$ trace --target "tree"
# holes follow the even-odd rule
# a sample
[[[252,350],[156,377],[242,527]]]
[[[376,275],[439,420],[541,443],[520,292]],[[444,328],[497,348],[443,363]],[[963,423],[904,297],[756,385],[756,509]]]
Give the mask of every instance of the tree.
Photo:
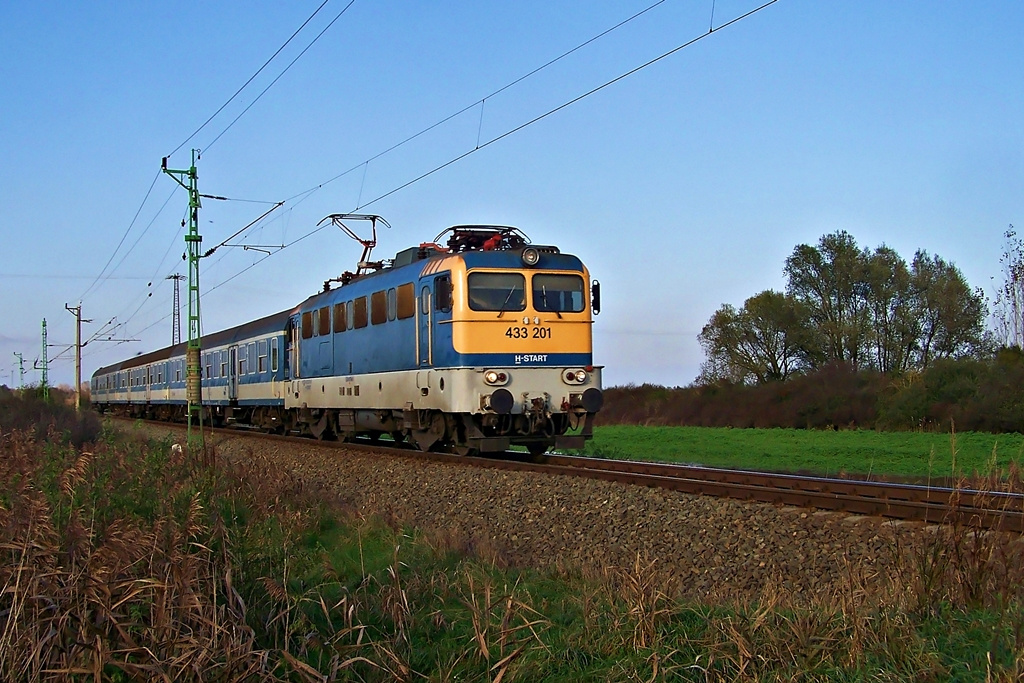
[[[960,357],[973,353],[984,346],[984,319],[988,315],[984,294],[979,290],[972,291],[963,275],[955,266],[936,255],[930,257],[926,251],[920,250],[915,254],[911,277],[916,294],[915,301],[915,313],[921,324],[918,345],[917,368],[926,369],[935,359]]]
[[[866,259],[865,301],[870,321],[866,335],[866,340],[871,354],[868,363],[874,369],[887,374],[900,374],[908,369],[917,346],[920,327],[914,308],[914,294],[910,273],[904,260],[892,249],[883,245]]]
[[[1004,345],[1024,348],[1024,245],[1017,236],[1012,223],[1004,234],[1005,242],[1004,251],[1000,259],[1003,275],[1003,283],[996,293],[995,304],[996,310],[994,315],[997,334]]]
[[[831,362],[849,363],[855,368],[861,368],[868,330],[869,317],[864,294],[867,287],[868,253],[858,248],[853,237],[843,230],[821,238],[817,247],[799,244],[785,262],[785,272],[788,278],[787,293],[808,308],[812,328],[819,336],[820,357],[811,359],[815,366]]]
[[[768,290],[746,300],[740,311],[726,303],[714,314],[698,336],[707,358],[698,381],[704,384],[726,381],[734,383],[762,383],[787,379],[803,367],[807,335],[807,310],[793,298],[778,292]]]

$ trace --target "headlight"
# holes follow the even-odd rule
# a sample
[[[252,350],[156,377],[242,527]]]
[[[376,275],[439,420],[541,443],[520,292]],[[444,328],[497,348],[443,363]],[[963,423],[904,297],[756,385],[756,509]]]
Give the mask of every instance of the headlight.
[[[573,385],[577,385],[585,383],[588,379],[588,374],[585,370],[579,369],[567,369],[562,375],[563,381],[568,384]]]
[[[489,370],[484,373],[484,381],[489,385],[501,386],[507,383],[509,378],[508,374],[502,371]]]
[[[521,259],[525,266],[530,267],[536,266],[540,258],[540,253],[536,248],[528,247],[522,251]]]

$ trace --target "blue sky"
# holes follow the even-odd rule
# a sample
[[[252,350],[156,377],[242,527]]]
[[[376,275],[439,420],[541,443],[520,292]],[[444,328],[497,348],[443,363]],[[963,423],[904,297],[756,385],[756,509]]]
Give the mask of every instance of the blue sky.
[[[1003,231],[1024,217],[1024,2],[914,3],[780,0],[769,7],[362,210],[383,215],[394,228],[380,231],[375,257],[383,258],[460,223],[516,224],[534,240],[580,255],[603,285],[604,309],[595,326],[595,353],[608,385],[642,381],[684,386],[696,377],[703,356],[695,336],[722,302],[737,305],[763,289],[784,287],[783,262],[796,246],[842,228],[864,246],[890,245],[909,261],[918,248],[954,261],[972,285],[991,293],[999,278]],[[74,342],[74,317],[63,308],[82,301],[86,338],[116,316],[115,338],[140,339],[133,343],[91,342],[84,350],[83,371],[170,343],[173,272],[187,273],[181,227],[188,197],[169,177],[158,177],[160,162],[223,104],[322,2],[80,3],[8,0],[0,5],[0,255],[0,382],[9,383],[16,350],[30,363],[40,355],[40,320],[46,316],[51,344]],[[709,30],[713,8],[716,27],[761,4],[742,0],[666,0],[633,21],[484,103],[368,165],[363,162],[653,4],[654,0],[490,3],[357,0],[233,126],[227,127],[348,3],[332,0],[226,110],[170,158],[172,168],[187,168],[191,146],[205,150],[198,165],[200,191],[240,199],[288,202],[243,239],[248,245],[289,244],[314,229],[323,215],[355,209],[487,141]],[[202,262],[203,326],[209,332],[291,307],[354,264],[361,249],[332,227],[273,254],[227,247]],[[267,204],[206,201],[200,217],[205,247],[213,246],[262,213]],[[72,354],[63,353],[50,369],[50,383],[73,382]]]

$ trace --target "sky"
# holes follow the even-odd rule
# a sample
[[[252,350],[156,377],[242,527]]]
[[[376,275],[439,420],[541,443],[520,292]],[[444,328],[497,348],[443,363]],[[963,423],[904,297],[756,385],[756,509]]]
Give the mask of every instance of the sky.
[[[594,325],[594,354],[607,386],[647,382],[682,387],[695,380],[704,357],[696,337],[716,309],[769,289],[784,290],[783,262],[796,246],[844,229],[863,247],[892,246],[908,263],[919,248],[954,262],[972,286],[994,295],[1008,226],[1024,226],[1024,10],[1020,0],[915,3],[782,0],[726,26],[762,3],[743,0],[523,0],[513,3],[374,0],[324,0],[82,3],[2,0],[0,10],[0,384],[18,384],[16,351],[26,358],[25,382],[38,382],[42,318],[47,318],[51,384],[73,384],[75,319],[64,306],[83,306],[83,378],[101,366],[168,345],[172,339],[173,273],[188,274],[183,237],[188,194],[159,169],[164,155],[173,169],[187,168],[196,147],[199,190],[232,201],[205,200],[199,216],[204,248],[216,246],[281,200],[286,203],[200,264],[202,326],[208,333],[292,307],[356,264],[362,248],[335,227],[314,231],[327,214],[356,211],[382,215],[392,227],[379,229],[375,258],[388,258],[457,224],[518,225],[536,244],[554,244],[581,257],[602,285],[603,308]],[[504,134],[696,38],[690,45],[509,135]],[[505,90],[501,88],[639,13],[635,18]],[[231,98],[283,44],[280,52],[230,103]]]

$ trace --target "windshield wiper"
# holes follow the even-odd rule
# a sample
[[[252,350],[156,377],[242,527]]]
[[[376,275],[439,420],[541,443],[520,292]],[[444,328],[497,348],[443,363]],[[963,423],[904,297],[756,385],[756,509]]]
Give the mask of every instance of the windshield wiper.
[[[515,285],[510,290],[498,312],[498,318],[501,318],[505,310],[505,306],[508,304],[511,297],[515,291]]]
[[[554,311],[559,319],[562,319],[562,316],[560,312],[556,307],[556,309],[552,309],[547,299],[546,286],[542,284],[542,296],[541,298],[547,310],[554,310]]]

